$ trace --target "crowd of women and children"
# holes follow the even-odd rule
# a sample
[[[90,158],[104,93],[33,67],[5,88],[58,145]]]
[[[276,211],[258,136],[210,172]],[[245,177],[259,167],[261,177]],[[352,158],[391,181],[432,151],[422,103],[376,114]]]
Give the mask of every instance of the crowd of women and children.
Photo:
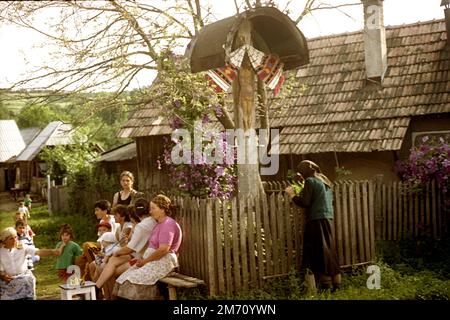
[[[30,216],[31,202],[21,204],[16,216],[16,228],[7,228],[1,232],[0,239],[2,246],[0,250],[0,299],[35,298],[35,279],[28,265],[39,260],[39,256],[54,255],[58,256],[56,267],[60,278],[65,282],[71,274],[67,269],[74,264],[80,266],[83,280],[95,281],[98,296],[108,300],[118,297],[129,299],[149,299],[156,295],[156,282],[167,275],[178,266],[177,255],[182,239],[181,229],[177,222],[171,217],[173,210],[170,199],[163,195],[158,195],[149,202],[140,193],[133,189],[134,178],[130,172],[126,171],[120,175],[122,190],[114,195],[112,206],[108,200],[98,200],[94,206],[95,214],[99,222],[97,226],[98,237],[97,242],[87,242],[80,246],[73,241],[74,237],[71,227],[66,224],[60,228],[60,240],[54,249],[38,249],[33,246],[33,233],[27,222]],[[334,215],[331,182],[321,171],[318,165],[305,159],[299,163],[297,176],[302,182],[302,190],[297,192],[291,185],[284,190],[295,204],[305,208],[306,222],[304,235],[303,266],[307,270],[305,278],[311,293],[315,291],[317,281],[322,289],[335,291],[340,287],[341,273],[337,258],[330,221]]]
[[[96,226],[98,238],[96,242],[87,242],[80,245],[74,241],[74,232],[69,224],[62,225],[59,232],[59,240],[54,249],[37,249],[33,243],[33,232],[28,224],[31,208],[31,200],[28,194],[15,216],[15,226],[0,231],[0,300],[21,299],[36,299],[36,279],[32,272],[34,263],[39,262],[39,257],[50,256],[57,256],[56,268],[61,282],[65,284],[72,274],[73,264],[80,267],[82,281],[95,281],[98,299],[114,299],[118,297],[129,299],[143,299],[155,297],[156,281],[166,276],[178,266],[177,253],[182,241],[182,233],[179,224],[171,217],[175,211],[170,199],[164,195],[157,195],[149,202],[143,194],[133,189],[134,178],[131,172],[125,171],[119,176],[122,190],[114,194],[112,206],[108,200],[99,200],[94,205],[94,213],[99,222]]]

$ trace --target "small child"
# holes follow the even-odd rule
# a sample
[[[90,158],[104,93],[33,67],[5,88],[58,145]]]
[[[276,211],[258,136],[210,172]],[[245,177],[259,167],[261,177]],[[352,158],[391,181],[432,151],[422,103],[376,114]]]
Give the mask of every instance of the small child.
[[[120,246],[115,236],[112,232],[105,232],[99,237],[97,241],[101,246],[101,250],[95,257],[95,261],[92,261],[89,266],[89,271],[93,280],[96,281],[112,254],[120,248]]]
[[[57,260],[56,267],[58,271],[58,275],[61,280],[65,283],[71,274],[67,273],[67,268],[75,263],[75,258],[81,255],[83,251],[79,245],[73,241],[72,241],[74,237],[72,227],[68,224],[63,224],[60,229],[59,236],[61,241],[57,243],[56,248],[60,254]]]
[[[26,215],[23,213],[18,211],[15,213],[14,220],[15,222],[20,220],[24,221],[26,219]]]
[[[20,213],[23,213],[26,217],[28,220],[30,217],[30,213],[28,209],[25,205],[25,202],[21,201],[23,202],[19,202],[19,207],[17,211]]]
[[[113,231],[112,230],[112,227],[110,223],[108,222],[102,221],[96,225],[97,233],[98,237],[101,237],[104,233]]]
[[[27,208],[30,213],[31,211],[31,206],[32,200],[30,194],[26,194],[24,200],[24,204],[26,208]]]
[[[23,221],[23,222],[25,226],[25,231],[31,238],[33,242],[33,236],[34,238],[35,234],[29,224],[27,218],[25,214],[20,212],[16,212],[14,219],[14,223],[16,223],[18,221]]]
[[[18,220],[15,224],[15,228],[17,233],[18,241],[23,244],[34,247],[34,244],[32,236],[27,232],[27,227],[26,222],[22,220]],[[34,268],[34,263],[36,263],[40,261],[40,256],[36,255],[32,256],[27,254],[26,259],[27,257],[27,263],[28,269],[33,270]]]
[[[115,236],[112,232],[106,232],[101,235],[97,241],[101,244],[101,250],[100,254],[96,256],[96,262],[99,266],[101,264],[103,267],[104,265],[112,254],[119,249],[120,249],[120,247],[117,242],[117,240]]]

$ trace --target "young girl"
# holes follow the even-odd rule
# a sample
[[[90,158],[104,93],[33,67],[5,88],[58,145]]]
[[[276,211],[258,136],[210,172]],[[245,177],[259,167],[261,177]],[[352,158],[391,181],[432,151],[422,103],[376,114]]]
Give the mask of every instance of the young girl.
[[[56,268],[58,271],[58,275],[61,280],[65,283],[71,274],[67,273],[67,268],[70,266],[75,264],[75,257],[82,255],[82,250],[80,246],[76,243],[72,241],[74,237],[72,229],[69,224],[65,224],[61,226],[59,234],[61,241],[57,243],[56,248],[61,253],[57,259]]]

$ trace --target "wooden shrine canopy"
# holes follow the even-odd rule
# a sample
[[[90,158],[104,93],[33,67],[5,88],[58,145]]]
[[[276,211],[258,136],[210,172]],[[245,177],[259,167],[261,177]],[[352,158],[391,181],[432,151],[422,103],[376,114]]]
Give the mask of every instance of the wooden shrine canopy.
[[[259,7],[231,17],[226,18],[205,26],[191,42],[188,46],[186,54],[190,62],[191,71],[192,73],[223,67],[228,62],[229,56],[232,51],[236,33],[241,23],[246,19],[250,20],[252,24],[252,32],[253,46],[257,49],[267,54],[272,53],[277,54],[284,65],[284,70],[294,69],[309,63],[309,53],[306,40],[301,32],[290,18],[274,7]]]

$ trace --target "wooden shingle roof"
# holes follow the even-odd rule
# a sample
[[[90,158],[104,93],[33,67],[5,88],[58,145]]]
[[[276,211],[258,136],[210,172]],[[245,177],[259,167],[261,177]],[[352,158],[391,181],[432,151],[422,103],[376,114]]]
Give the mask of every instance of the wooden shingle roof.
[[[310,63],[298,70],[296,86],[290,95],[282,101],[273,100],[271,108],[271,127],[280,128],[280,154],[302,154],[328,152],[364,152],[392,150],[400,150],[412,116],[445,113],[450,113],[450,52],[444,49],[446,44],[445,21],[443,19],[391,27],[386,27],[388,66],[382,87],[367,85],[365,73],[363,35],[362,31],[309,39]],[[138,137],[171,134],[172,130],[168,124],[163,107],[151,103],[136,112],[118,132],[118,137]]]
[[[137,110],[129,120],[122,126],[117,135],[117,136],[121,138],[140,137],[171,134],[172,130],[169,125],[168,120],[164,116],[164,112],[161,107],[153,103],[148,103],[144,108]]]
[[[450,53],[445,48],[446,43],[445,22],[441,20],[431,21],[386,28],[388,62],[388,66],[382,86],[367,85],[365,74],[363,32],[356,32],[317,38],[308,40],[308,46],[310,50],[310,64],[297,71],[297,86],[286,100],[275,104],[285,105],[272,119],[271,126],[281,128],[280,137],[280,154],[301,154],[325,152],[364,152],[400,149],[412,116],[450,112]]]

